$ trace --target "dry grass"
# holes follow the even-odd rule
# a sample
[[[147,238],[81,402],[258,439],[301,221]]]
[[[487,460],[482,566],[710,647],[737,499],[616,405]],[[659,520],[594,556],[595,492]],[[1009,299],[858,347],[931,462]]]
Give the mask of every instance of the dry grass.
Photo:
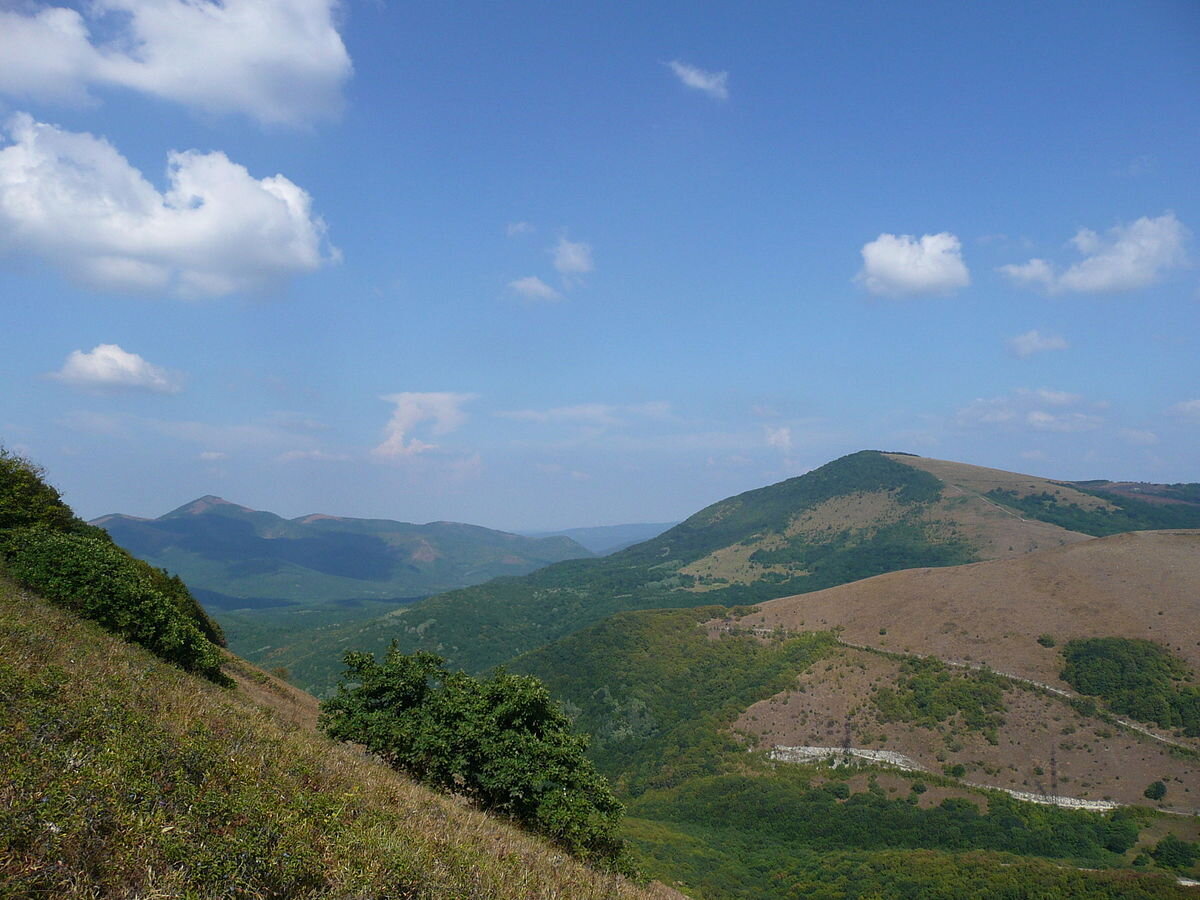
[[[661,898],[681,896],[658,885],[645,888],[581,865],[551,845],[445,797],[430,792],[351,748],[312,734],[313,700],[234,658],[226,667],[239,686],[228,690],[200,681],[0,581],[0,896],[86,898],[244,897],[439,898]]]

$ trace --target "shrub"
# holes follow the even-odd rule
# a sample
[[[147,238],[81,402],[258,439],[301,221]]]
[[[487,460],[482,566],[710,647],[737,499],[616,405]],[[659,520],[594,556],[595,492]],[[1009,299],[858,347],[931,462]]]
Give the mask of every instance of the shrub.
[[[1052,634],[1043,633],[1037,639],[1037,643],[1044,647],[1049,648],[1056,646],[1057,640]]]
[[[16,528],[0,535],[0,554],[10,575],[27,587],[128,640],[138,643],[162,658],[216,681],[225,681],[220,671],[220,652],[174,598],[161,591],[162,573],[134,559],[103,536],[53,531],[44,526]]]
[[[1150,854],[1158,864],[1164,867],[1174,869],[1186,869],[1195,864],[1200,853],[1200,847],[1195,843],[1184,841],[1172,834],[1167,834],[1156,846]]]
[[[620,869],[628,869],[625,846],[617,833],[623,808],[584,754],[588,739],[572,732],[570,722],[538,679],[500,671],[485,680],[446,670],[442,658],[424,651],[405,656],[393,643],[383,664],[368,653],[352,652],[345,655],[346,672],[335,697],[321,704],[321,727],[333,738],[361,743],[395,767],[432,786],[466,795],[485,809],[505,815],[545,835],[583,859]]]
[[[1166,786],[1164,782],[1156,780],[1149,785],[1143,792],[1145,797],[1151,800],[1157,801],[1162,799],[1166,793]]]

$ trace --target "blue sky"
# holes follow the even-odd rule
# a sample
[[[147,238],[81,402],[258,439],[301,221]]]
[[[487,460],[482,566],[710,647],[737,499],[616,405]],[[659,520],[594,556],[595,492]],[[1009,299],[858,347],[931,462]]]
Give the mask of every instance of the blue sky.
[[[206,492],[292,517],[316,511],[417,521],[447,519],[524,530],[681,518],[716,499],[795,475],[857,448],[895,449],[1066,479],[1200,480],[1200,177],[1200,6],[1195,3],[652,4],[331,3],[326,0],[107,0],[70,6],[0,1],[0,379],[0,442],[37,460],[80,513],[157,515]]]

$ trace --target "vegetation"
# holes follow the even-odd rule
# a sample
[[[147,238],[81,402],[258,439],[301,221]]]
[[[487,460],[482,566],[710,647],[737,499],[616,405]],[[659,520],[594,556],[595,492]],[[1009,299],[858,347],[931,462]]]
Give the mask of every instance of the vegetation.
[[[1162,646],[1148,640],[1107,637],[1069,641],[1063,648],[1065,664],[1061,678],[1082,694],[1101,697],[1114,712],[1167,728],[1181,728],[1188,737],[1200,737],[1200,685],[1182,683],[1192,678],[1187,667]]]
[[[345,654],[346,674],[335,696],[321,705],[321,726],[331,737],[362,744],[398,769],[431,786],[465,795],[486,810],[504,815],[548,837],[583,859],[618,868],[628,868],[618,828],[623,808],[584,755],[587,739],[573,732],[569,721],[536,678],[501,671],[484,680],[444,669],[444,659],[428,653],[404,655],[393,645],[381,664],[371,654],[352,652]]]
[[[993,733],[1003,722],[1003,705],[1004,681],[989,673],[981,671],[953,671],[936,659],[905,658],[901,664],[901,675],[893,687],[880,687],[871,695],[881,722],[907,722],[931,728],[952,718],[964,729]]]
[[[312,712],[303,698],[242,663],[228,669],[241,680],[236,690],[215,687],[0,579],[0,896],[92,899],[136,897],[304,899],[327,897],[418,898],[434,900],[524,900],[530,897],[621,898],[664,896],[578,864],[555,847],[419,786],[353,748],[337,745],[296,723]],[[252,688],[269,708],[247,699]]]
[[[1020,512],[1024,516],[1055,524],[1067,529],[1094,536],[1105,536],[1134,530],[1200,528],[1200,503],[1193,499],[1194,492],[1180,491],[1179,502],[1155,503],[1076,484],[1075,489],[1107,501],[1115,508],[1103,509],[1086,509],[1075,503],[1067,502],[1050,492],[1021,496],[1014,490],[996,489],[988,492],[986,496],[1003,505]],[[1177,488],[1200,488],[1196,485],[1181,485]]]
[[[623,611],[749,604],[784,595],[812,591],[901,568],[973,561],[974,551],[943,523],[925,521],[929,503],[939,498],[943,484],[936,477],[870,450],[840,458],[805,475],[718,502],[655,538],[601,559],[580,559],[558,563],[519,578],[506,578],[425,599],[374,623],[357,623],[296,642],[269,661],[306,674],[297,682],[321,695],[336,681],[336,663],[325,650],[334,641],[379,654],[395,637],[404,651],[431,650],[447,658],[451,664],[478,673]],[[831,499],[879,493],[899,518],[882,527],[831,528],[810,536],[787,534],[795,518]],[[747,583],[706,582],[681,570],[712,552],[734,546],[762,571]]]
[[[1165,783],[1159,779],[1147,786],[1143,793],[1146,798],[1155,801],[1161,800],[1165,797],[1167,790]]]
[[[80,521],[62,501],[57,491],[47,484],[40,469],[21,458],[0,450],[0,566],[12,577],[33,590],[170,661],[215,680],[221,680],[219,643],[224,642],[220,632],[179,579],[135,559],[111,542],[105,533]]]
[[[1179,870],[1187,869],[1194,865],[1200,857],[1200,846],[1195,843],[1181,840],[1173,834],[1168,834],[1155,847],[1149,854],[1158,864],[1167,868]]]

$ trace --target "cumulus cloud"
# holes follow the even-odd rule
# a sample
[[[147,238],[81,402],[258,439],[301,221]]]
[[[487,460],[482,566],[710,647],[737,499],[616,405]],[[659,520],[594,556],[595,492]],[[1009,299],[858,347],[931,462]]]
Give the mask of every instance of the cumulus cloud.
[[[983,427],[992,428],[998,427],[1014,430],[1026,429],[1035,431],[1067,433],[1094,430],[1104,424],[1104,418],[1093,411],[1104,404],[1089,404],[1078,394],[1044,388],[1032,389],[1018,389],[1005,396],[977,399],[956,412],[955,421],[959,427],[971,429]]]
[[[1007,340],[1007,344],[1011,353],[1019,358],[1025,358],[1038,353],[1067,349],[1069,345],[1065,339],[1059,336],[1051,335],[1043,335],[1036,330],[1032,330]]]
[[[138,354],[128,352],[114,344],[100,344],[88,353],[77,349],[69,354],[61,369],[51,377],[75,387],[97,390],[144,390],[161,393],[174,393],[180,390],[178,379],[166,370],[150,363]]]
[[[728,73],[724,71],[716,72],[707,71],[678,60],[674,60],[666,64],[683,85],[702,92],[717,100],[727,100],[729,95],[728,86]]]
[[[78,100],[87,96],[89,87],[127,88],[208,112],[246,114],[265,123],[295,125],[336,113],[341,103],[341,86],[351,73],[351,61],[334,23],[336,0],[93,0],[83,6],[85,12],[35,2],[0,12],[0,92],[35,98]]]
[[[436,444],[425,442],[411,435],[413,430],[423,423],[430,423],[427,427],[432,435],[444,435],[460,427],[466,420],[466,415],[462,408],[464,404],[475,398],[474,394],[443,392],[404,392],[384,396],[380,399],[395,404],[395,409],[385,429],[385,440],[371,451],[375,456],[383,458],[397,458],[412,457],[436,448]]]
[[[528,276],[509,282],[508,288],[523,298],[530,301],[552,302],[562,300],[562,294],[536,276]]]
[[[1024,263],[1001,266],[999,270],[1019,285],[1043,290],[1052,294],[1071,292],[1096,293],[1129,291],[1146,287],[1158,281],[1166,271],[1185,265],[1187,261],[1185,246],[1189,231],[1171,212],[1156,218],[1143,217],[1128,225],[1117,225],[1103,235],[1086,228],[1080,229],[1070,242],[1084,258],[1061,271],[1047,260],[1036,258]]]
[[[572,242],[561,236],[552,251],[554,268],[561,274],[566,277],[581,275],[591,272],[594,268],[591,245],[581,242]]]
[[[19,113],[8,122],[9,145],[0,150],[0,254],[41,257],[61,266],[72,278],[99,289],[147,293],[164,293],[190,298],[266,289],[337,258],[337,251],[324,243],[324,222],[312,213],[310,195],[281,174],[259,179],[221,153],[173,152],[168,155],[167,192],[161,193],[107,141],[86,133],[72,133]]]
[[[918,239],[908,235],[881,234],[877,239],[864,245],[861,251],[864,264],[856,279],[874,294],[888,296],[908,296],[926,294],[948,294],[968,285],[970,281],[968,270],[963,260],[959,238],[952,234],[943,232],[936,234],[927,234]]]

